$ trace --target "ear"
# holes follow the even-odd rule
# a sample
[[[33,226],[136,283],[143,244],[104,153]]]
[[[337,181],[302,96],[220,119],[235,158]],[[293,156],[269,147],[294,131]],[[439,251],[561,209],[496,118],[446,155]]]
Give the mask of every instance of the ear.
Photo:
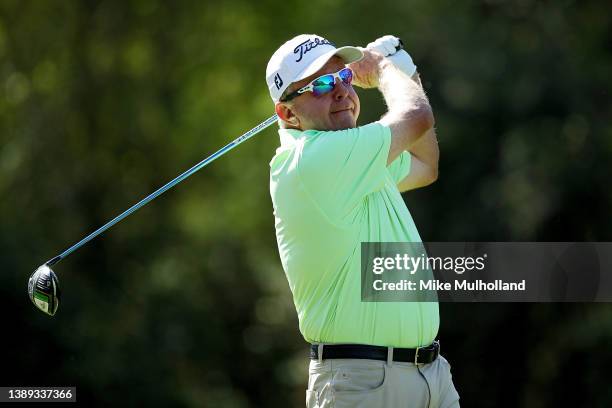
[[[299,118],[295,114],[292,107],[285,103],[280,102],[275,104],[275,110],[280,119],[292,126],[299,128]]]

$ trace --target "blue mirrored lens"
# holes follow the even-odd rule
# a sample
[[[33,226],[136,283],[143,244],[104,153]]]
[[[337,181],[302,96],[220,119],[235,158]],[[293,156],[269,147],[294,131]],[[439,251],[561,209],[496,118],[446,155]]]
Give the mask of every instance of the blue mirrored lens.
[[[335,79],[333,75],[324,75],[313,82],[313,95],[318,96],[330,92],[334,87]]]
[[[344,83],[347,84],[347,85],[352,83],[352,70],[349,68],[343,68],[339,73],[339,75]]]

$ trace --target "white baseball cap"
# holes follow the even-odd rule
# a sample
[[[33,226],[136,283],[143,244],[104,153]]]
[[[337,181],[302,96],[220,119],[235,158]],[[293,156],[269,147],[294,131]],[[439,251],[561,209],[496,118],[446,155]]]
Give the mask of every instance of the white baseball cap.
[[[284,43],[271,57],[268,63],[266,71],[266,80],[272,100],[276,103],[291,83],[299,81],[313,74],[323,67],[331,57],[336,55],[342,58],[346,64],[360,60],[363,56],[362,51],[358,48],[350,46],[336,48],[334,44],[322,37],[314,34],[301,34]]]

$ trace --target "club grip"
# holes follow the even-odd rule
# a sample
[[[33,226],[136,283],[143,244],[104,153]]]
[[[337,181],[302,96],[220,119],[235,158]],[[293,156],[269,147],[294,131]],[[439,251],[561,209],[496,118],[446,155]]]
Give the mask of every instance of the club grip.
[[[399,38],[398,37],[399,43],[395,48],[396,48],[396,51],[398,51],[402,49],[404,49],[404,45],[402,40]]]

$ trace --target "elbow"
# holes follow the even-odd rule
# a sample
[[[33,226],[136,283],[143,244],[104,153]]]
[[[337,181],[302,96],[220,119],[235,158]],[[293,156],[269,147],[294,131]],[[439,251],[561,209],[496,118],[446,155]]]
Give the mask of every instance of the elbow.
[[[432,184],[438,180],[438,168],[436,167],[432,169],[431,170],[428,179],[428,185]]]
[[[438,180],[439,174],[439,151],[437,147],[437,143],[436,142],[435,149],[435,153],[431,155],[430,164],[428,168],[428,173],[427,177],[428,181],[428,185],[432,184]]]
[[[427,172],[428,173],[423,175],[419,183],[418,187],[425,187],[430,185],[437,181],[438,177],[438,173],[437,169],[432,169]]]
[[[438,171],[437,166],[428,166],[422,170],[418,184],[418,187],[425,187],[430,185],[437,181],[438,177]]]

